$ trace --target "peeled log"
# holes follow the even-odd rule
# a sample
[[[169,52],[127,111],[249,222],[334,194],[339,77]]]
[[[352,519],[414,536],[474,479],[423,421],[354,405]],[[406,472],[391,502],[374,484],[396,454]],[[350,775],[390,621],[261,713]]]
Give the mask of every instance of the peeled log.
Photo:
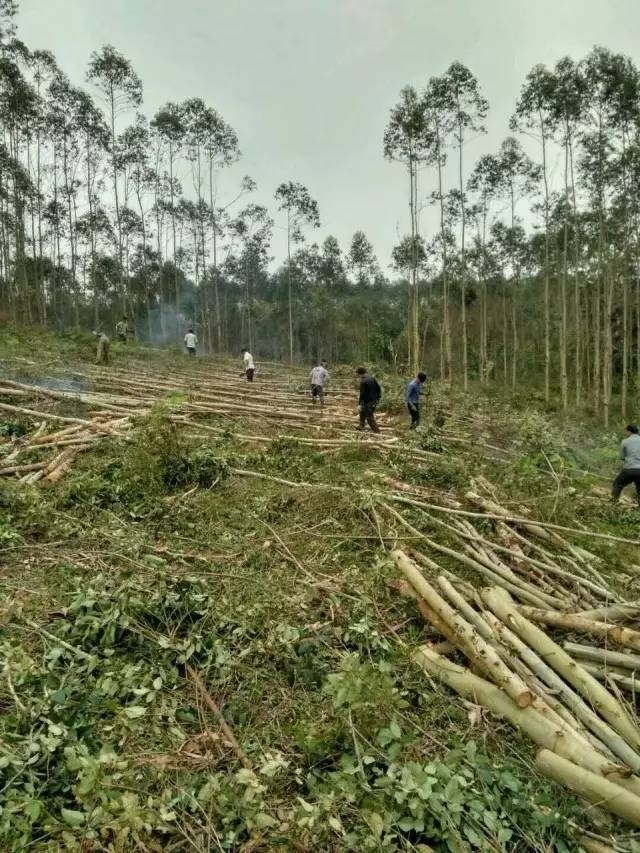
[[[621,735],[599,717],[574,689],[570,686],[534,651],[492,613],[488,613],[486,618],[491,624],[502,643],[521,657],[538,678],[554,691],[555,695],[591,732],[603,744],[616,756],[638,772],[640,772],[640,757]]]
[[[484,707],[494,714],[503,717],[515,727],[520,729],[537,745],[552,750],[596,774],[614,779],[616,783],[640,797],[640,777],[629,776],[626,769],[612,763],[582,740],[567,725],[560,727],[543,716],[534,707],[520,708],[500,688],[436,653],[428,646],[420,646],[412,657],[427,673],[441,681],[461,696]]]
[[[640,655],[628,654],[570,642],[566,641],[563,645],[564,648],[571,656],[603,663],[613,666],[622,667],[632,670],[640,669]]]
[[[450,602],[473,626],[484,639],[491,643],[495,642],[496,638],[494,633],[481,614],[476,611],[452,585],[444,576],[438,576],[437,582],[444,595],[448,598]]]
[[[521,605],[520,610],[528,619],[555,627],[562,628],[568,630],[592,634],[621,646],[640,650],[640,632],[607,623],[593,621],[572,613],[560,613],[556,611],[548,611]]]
[[[462,650],[469,660],[499,685],[516,703],[519,707],[527,707],[533,700],[533,695],[521,678],[510,670],[495,651],[466,620],[449,605],[426,580],[416,565],[401,551],[394,551],[392,555],[399,569],[423,599],[433,614],[432,622],[444,636]]]
[[[573,791],[590,802],[624,819],[635,826],[640,826],[640,797],[623,788],[619,785],[594,773],[547,749],[541,749],[536,756],[536,765],[543,774]]]
[[[619,671],[603,668],[594,663],[584,662],[583,667],[601,681],[607,682],[608,681],[616,685],[620,688],[636,696],[640,696],[640,679],[636,679],[631,672],[624,674]]]
[[[621,619],[632,619],[638,616],[640,612],[640,602],[624,604],[615,604],[594,609],[582,611],[575,615],[588,619],[598,621],[604,620],[609,622]]]
[[[640,748],[640,731],[627,715],[623,708],[611,693],[587,672],[542,630],[524,617],[519,608],[515,607],[508,593],[498,588],[481,590],[483,600],[497,616],[525,642],[537,652],[544,661],[567,680],[634,749]],[[640,756],[636,756],[637,762],[632,769],[640,771]]]

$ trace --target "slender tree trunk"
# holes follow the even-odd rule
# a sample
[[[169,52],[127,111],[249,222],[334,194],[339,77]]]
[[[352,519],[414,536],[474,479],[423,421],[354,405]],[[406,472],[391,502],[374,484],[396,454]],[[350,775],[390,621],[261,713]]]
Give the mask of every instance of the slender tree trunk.
[[[413,156],[410,156],[409,165],[410,189],[410,205],[411,227],[412,253],[408,306],[407,340],[408,348],[408,359],[409,369],[413,372],[418,372],[420,356],[418,308],[417,281],[417,269],[418,265],[417,252],[418,227],[417,222],[417,164]]]
[[[622,222],[623,238],[622,271],[621,281],[623,301],[622,339],[623,345],[621,373],[621,413],[623,418],[627,418],[628,398],[628,385],[630,356],[629,337],[629,293],[628,270],[629,261],[628,240],[627,193],[626,150],[627,135],[626,130],[623,126],[622,135],[622,168],[623,190],[622,206],[623,210]]]
[[[291,265],[291,213],[290,208],[287,208],[287,256],[288,260],[287,269],[288,291],[288,313],[289,335],[289,358],[290,364],[293,364],[294,358],[293,327],[293,299],[292,288]]]
[[[214,202],[213,179],[213,158],[209,159],[209,187],[210,203],[212,223],[213,251],[213,271],[215,310],[216,318],[216,348],[218,352],[222,350],[222,324],[217,261],[217,234],[216,215]]]
[[[505,278],[503,282],[502,291],[502,314],[503,346],[503,374],[504,384],[506,388],[508,381],[508,327],[507,296],[507,282]]]
[[[544,340],[545,356],[544,373],[545,402],[548,404],[550,400],[550,367],[551,363],[550,340],[550,284],[549,280],[550,262],[549,234],[550,230],[550,211],[547,157],[547,137],[542,112],[539,111],[542,148],[544,195],[544,215],[545,231],[544,246],[545,250],[544,271]]]
[[[443,328],[444,338],[445,372],[447,381],[452,384],[452,363],[449,309],[448,265],[446,239],[445,216],[443,185],[440,128],[436,126],[436,152],[438,167],[438,191],[440,206],[440,224],[442,251],[443,307]]]
[[[123,258],[122,227],[118,183],[117,150],[115,123],[116,108],[115,105],[115,92],[112,84],[110,91],[110,114],[112,155],[111,159],[113,184],[118,243],[119,275],[119,283],[120,291],[124,299],[124,293],[125,285],[124,281]]]
[[[574,302],[575,324],[575,385],[576,407],[580,407],[582,403],[582,386],[583,376],[582,355],[583,351],[582,342],[583,333],[581,320],[582,316],[579,271],[580,267],[579,230],[574,170],[572,137],[569,137],[569,153],[572,199],[574,266]]]
[[[462,361],[463,383],[464,391],[468,390],[468,346],[467,323],[466,286],[467,273],[466,268],[465,240],[466,232],[466,218],[463,177],[463,130],[462,123],[458,122],[458,136],[459,158],[458,164],[459,178],[460,204],[461,228],[461,315],[462,337]],[[461,109],[458,104],[458,111]]]
[[[176,321],[176,333],[179,342],[181,339],[181,328],[180,313],[181,309],[180,300],[180,288],[178,270],[177,253],[176,219],[174,177],[173,173],[174,165],[174,158],[173,143],[169,142],[169,149],[170,185],[170,196],[173,250],[174,280],[174,290]]]
[[[565,206],[563,228],[563,260],[561,284],[561,321],[559,347],[560,363],[560,376],[562,411],[566,415],[568,411],[568,385],[567,362],[567,338],[568,334],[567,303],[568,252],[569,180],[569,169],[568,128],[565,126],[564,153],[564,174]]]

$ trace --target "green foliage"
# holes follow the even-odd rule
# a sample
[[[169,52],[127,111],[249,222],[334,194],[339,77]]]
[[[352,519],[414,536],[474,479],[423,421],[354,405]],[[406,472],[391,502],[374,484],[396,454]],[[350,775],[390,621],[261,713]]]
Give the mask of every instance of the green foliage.
[[[25,434],[28,428],[25,422],[16,420],[2,420],[0,423],[0,436],[5,436],[11,438],[18,438]]]

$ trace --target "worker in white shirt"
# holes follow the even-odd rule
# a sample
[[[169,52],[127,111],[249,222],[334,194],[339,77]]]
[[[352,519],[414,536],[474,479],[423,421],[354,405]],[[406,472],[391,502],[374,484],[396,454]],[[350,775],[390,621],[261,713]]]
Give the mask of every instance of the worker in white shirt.
[[[246,378],[248,382],[253,382],[255,371],[255,365],[252,354],[244,347],[241,351],[243,359],[244,371]]]
[[[330,375],[327,369],[327,362],[323,360],[316,366],[312,370],[310,374],[312,401],[315,405],[317,399],[320,401],[320,406],[324,407],[325,385],[330,380]]]
[[[94,331],[93,335],[98,338],[97,345],[96,364],[101,365],[99,364],[110,365],[110,339],[104,332]]]
[[[190,328],[186,334],[184,340],[185,346],[190,356],[195,356],[198,343],[198,339],[194,332],[193,328]]]

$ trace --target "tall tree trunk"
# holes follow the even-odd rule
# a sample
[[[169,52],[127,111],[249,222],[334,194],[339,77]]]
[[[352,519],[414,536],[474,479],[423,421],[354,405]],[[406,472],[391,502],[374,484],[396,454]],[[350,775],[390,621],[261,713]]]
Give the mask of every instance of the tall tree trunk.
[[[436,126],[436,154],[438,166],[438,191],[440,206],[440,225],[442,248],[443,307],[443,323],[445,366],[446,378],[450,385],[452,381],[452,362],[449,307],[448,264],[446,240],[444,197],[443,189],[442,162],[440,128]]]
[[[118,183],[117,153],[115,123],[116,108],[115,103],[115,93],[113,85],[110,86],[110,113],[112,158],[111,156],[112,174],[118,242],[119,276],[119,285],[122,298],[124,298],[124,293],[125,285],[124,281],[123,258],[122,227]]]
[[[291,264],[291,213],[290,208],[287,208],[287,260],[288,302],[288,321],[289,343],[289,358],[290,364],[293,364],[294,358],[293,317],[293,298],[292,287]]]
[[[418,265],[417,254],[418,225],[417,220],[417,164],[414,158],[410,155],[409,166],[410,188],[410,204],[412,252],[408,306],[407,339],[408,359],[409,369],[413,372],[417,372],[419,368],[420,353],[419,334],[417,269]]]
[[[568,384],[567,361],[567,339],[568,333],[567,300],[568,254],[568,228],[569,206],[569,170],[568,127],[565,126],[564,153],[564,186],[565,206],[563,228],[563,253],[561,285],[561,320],[559,346],[560,366],[560,378],[562,409],[564,415],[568,413]]]
[[[216,348],[218,352],[222,350],[222,324],[217,257],[217,231],[216,214],[214,202],[213,181],[213,158],[211,157],[209,161],[209,186],[210,204],[212,224],[213,250],[213,276],[214,286],[216,342]]]
[[[468,390],[468,347],[467,324],[466,285],[467,272],[466,267],[465,241],[466,231],[466,218],[463,176],[463,131],[462,122],[458,122],[458,138],[459,156],[458,161],[460,201],[461,231],[461,315],[462,337],[462,361],[463,383],[464,391]],[[460,108],[458,104],[458,113]]]
[[[572,136],[569,140],[569,153],[572,199],[573,232],[574,294],[575,332],[575,385],[576,407],[580,407],[582,403],[582,386],[583,376],[582,355],[583,351],[582,338],[582,313],[580,291],[580,268],[579,229],[574,169]]]
[[[551,363],[550,340],[550,284],[549,280],[550,258],[549,240],[550,224],[550,209],[547,158],[547,137],[543,115],[541,109],[539,112],[542,147],[544,196],[544,221],[545,225],[544,246],[545,250],[544,271],[544,347],[545,351],[544,374],[545,402],[550,403],[550,367]]]

